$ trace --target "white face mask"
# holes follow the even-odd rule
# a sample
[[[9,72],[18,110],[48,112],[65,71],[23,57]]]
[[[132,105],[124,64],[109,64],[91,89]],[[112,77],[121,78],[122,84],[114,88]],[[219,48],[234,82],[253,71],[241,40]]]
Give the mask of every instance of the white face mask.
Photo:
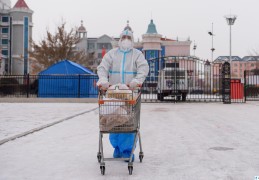
[[[125,39],[121,41],[120,48],[124,50],[128,50],[132,48],[132,41],[128,39]]]

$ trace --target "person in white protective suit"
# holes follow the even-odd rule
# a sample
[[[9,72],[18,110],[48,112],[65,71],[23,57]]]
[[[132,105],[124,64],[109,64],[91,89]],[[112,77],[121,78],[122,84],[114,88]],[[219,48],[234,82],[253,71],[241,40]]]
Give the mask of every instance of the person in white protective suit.
[[[110,85],[118,84],[119,83],[129,85],[130,88],[133,89],[140,85],[144,82],[147,75],[149,71],[149,67],[147,61],[141,51],[133,48],[134,39],[133,41],[133,34],[130,30],[126,30],[121,33],[119,43],[119,47],[111,50],[104,56],[100,64],[97,68],[97,73],[99,77],[99,81],[97,83],[98,87],[100,87],[104,89],[108,89]],[[129,158],[134,142],[134,133],[121,134],[110,134],[109,138],[112,145],[115,149],[113,154],[114,158]]]

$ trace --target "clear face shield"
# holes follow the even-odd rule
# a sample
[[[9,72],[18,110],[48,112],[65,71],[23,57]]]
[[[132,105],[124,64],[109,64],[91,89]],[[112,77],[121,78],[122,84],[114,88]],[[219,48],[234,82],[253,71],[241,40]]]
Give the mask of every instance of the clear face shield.
[[[132,40],[131,36],[125,35],[124,34],[121,38],[121,42],[122,41],[126,39],[130,40],[131,42]]]

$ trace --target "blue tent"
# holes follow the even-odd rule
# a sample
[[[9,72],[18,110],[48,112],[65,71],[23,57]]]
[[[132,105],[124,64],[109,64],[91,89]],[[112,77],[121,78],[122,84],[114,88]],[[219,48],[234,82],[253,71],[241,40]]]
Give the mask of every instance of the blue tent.
[[[38,96],[41,97],[69,98],[76,98],[80,97],[91,98],[97,97],[98,91],[97,87],[95,85],[98,79],[98,76],[88,69],[78,64],[68,60],[63,60],[51,66],[47,69],[39,73],[39,87]]]

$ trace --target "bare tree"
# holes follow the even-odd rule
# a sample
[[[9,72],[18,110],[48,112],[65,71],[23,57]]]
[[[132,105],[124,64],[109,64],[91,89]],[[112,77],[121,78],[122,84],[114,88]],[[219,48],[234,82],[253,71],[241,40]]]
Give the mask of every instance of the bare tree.
[[[252,56],[259,56],[259,50],[255,48],[253,48],[250,52],[249,54]]]
[[[31,41],[32,50],[30,53],[30,57],[34,60],[37,65],[37,70],[38,72],[60,61],[61,60],[67,59],[75,62],[84,66],[88,66],[88,56],[86,52],[77,50],[76,48],[76,44],[80,41],[80,37],[76,35],[76,29],[71,29],[68,33],[65,29],[65,23],[62,23],[61,25],[57,27],[57,31],[53,34],[49,31],[47,29],[47,35],[44,39],[37,43],[33,41]]]
[[[259,70],[258,72],[259,68],[259,60],[258,62],[259,58],[258,59],[259,55],[259,48],[255,48],[251,49],[248,53],[250,56],[254,56],[256,62],[255,63],[255,71],[254,71],[258,76],[259,74]]]

